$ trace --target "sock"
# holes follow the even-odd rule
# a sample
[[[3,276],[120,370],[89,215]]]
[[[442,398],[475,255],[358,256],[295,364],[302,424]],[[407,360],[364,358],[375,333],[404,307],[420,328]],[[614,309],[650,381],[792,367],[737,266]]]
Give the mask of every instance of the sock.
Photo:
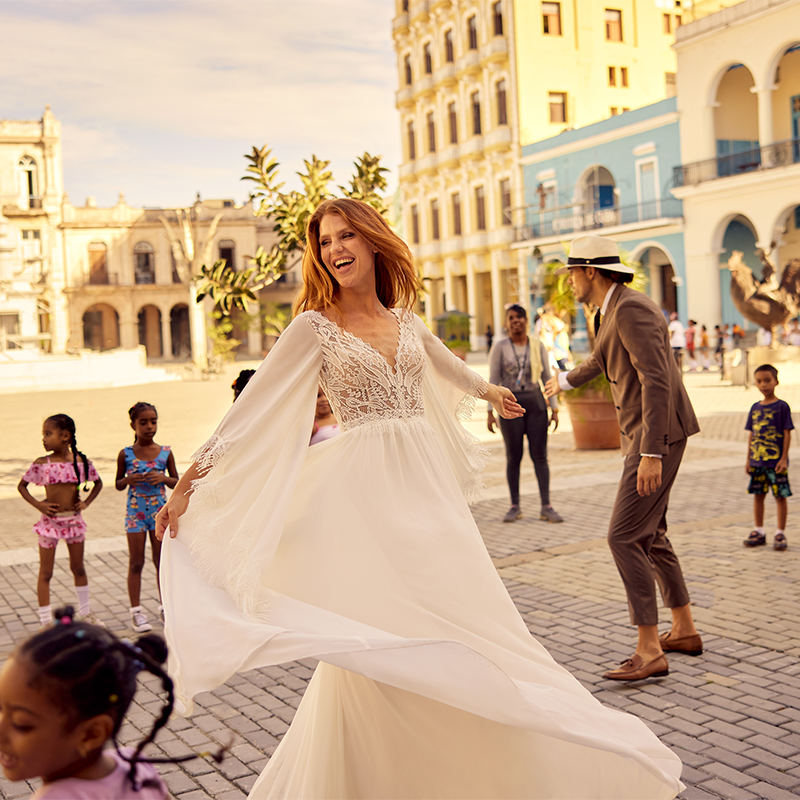
[[[784,530],[782,529],[776,529],[776,531],[775,536],[784,534]]]
[[[753,529],[759,534],[762,535],[764,534],[764,527],[762,526],[758,527],[758,526]]]
[[[141,605],[137,605],[139,606],[131,607],[130,610],[131,615],[132,615],[137,612],[141,612],[143,611],[143,607]]]
[[[40,624],[41,626],[47,625],[53,622],[52,609],[51,605],[38,607],[38,612]]]
[[[78,602],[80,616],[84,616],[90,613],[89,592],[89,588],[87,584],[86,586],[75,586],[75,590]]]

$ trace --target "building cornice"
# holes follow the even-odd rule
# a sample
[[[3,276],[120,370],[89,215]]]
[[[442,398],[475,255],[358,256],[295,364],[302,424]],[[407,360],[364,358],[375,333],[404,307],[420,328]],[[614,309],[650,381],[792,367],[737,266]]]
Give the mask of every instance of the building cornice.
[[[725,177],[691,186],[674,187],[670,191],[677,198],[684,201],[700,201],[704,202],[735,199],[739,202],[744,194],[751,194],[753,190],[770,191],[780,188],[785,184],[788,189],[796,189],[800,181],[800,163],[768,170],[756,170],[738,175]]]
[[[589,148],[612,142],[678,122],[680,114],[676,111],[616,129],[561,145],[557,145],[549,149],[525,156],[520,159],[520,164],[524,166],[536,163]]]

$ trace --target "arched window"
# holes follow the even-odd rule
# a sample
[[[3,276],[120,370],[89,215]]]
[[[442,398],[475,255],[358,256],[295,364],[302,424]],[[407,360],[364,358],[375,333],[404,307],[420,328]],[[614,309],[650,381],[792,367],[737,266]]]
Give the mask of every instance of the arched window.
[[[88,245],[89,275],[89,283],[93,285],[104,285],[109,284],[107,258],[107,244],[100,242],[93,242]]]
[[[496,95],[497,117],[497,122],[498,126],[508,125],[506,90],[506,81],[502,79],[496,83]]]
[[[154,251],[153,246],[146,242],[139,242],[134,247],[134,279],[136,284],[155,284],[155,274]]]
[[[35,160],[29,156],[23,156],[18,164],[20,208],[41,208],[41,201],[38,190],[38,183],[37,166]]]
[[[232,269],[236,270],[235,251],[235,241],[228,239],[224,239],[219,242],[219,259],[225,261],[227,266]]]

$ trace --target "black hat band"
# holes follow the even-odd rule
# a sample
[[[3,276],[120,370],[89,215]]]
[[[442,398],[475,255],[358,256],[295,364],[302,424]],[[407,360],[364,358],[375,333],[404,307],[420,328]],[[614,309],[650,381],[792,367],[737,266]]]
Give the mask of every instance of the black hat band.
[[[579,258],[569,257],[567,264],[569,266],[604,265],[619,264],[621,263],[618,256],[605,256],[607,257],[584,258]]]

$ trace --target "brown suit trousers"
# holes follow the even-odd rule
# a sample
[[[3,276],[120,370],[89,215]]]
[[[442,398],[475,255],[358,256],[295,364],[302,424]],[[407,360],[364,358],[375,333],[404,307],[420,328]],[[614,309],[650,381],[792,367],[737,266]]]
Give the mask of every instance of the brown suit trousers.
[[[608,543],[626,590],[632,625],[656,625],[658,621],[658,605],[654,587],[654,576],[660,588],[665,605],[670,608],[686,605],[691,602],[678,559],[666,534],[667,528],[666,518],[669,494],[681,462],[686,443],[685,439],[670,445],[669,453],[662,458],[662,483],[658,490],[649,496],[641,497],[637,492],[637,472],[641,456],[634,454],[627,455],[608,531]]]

